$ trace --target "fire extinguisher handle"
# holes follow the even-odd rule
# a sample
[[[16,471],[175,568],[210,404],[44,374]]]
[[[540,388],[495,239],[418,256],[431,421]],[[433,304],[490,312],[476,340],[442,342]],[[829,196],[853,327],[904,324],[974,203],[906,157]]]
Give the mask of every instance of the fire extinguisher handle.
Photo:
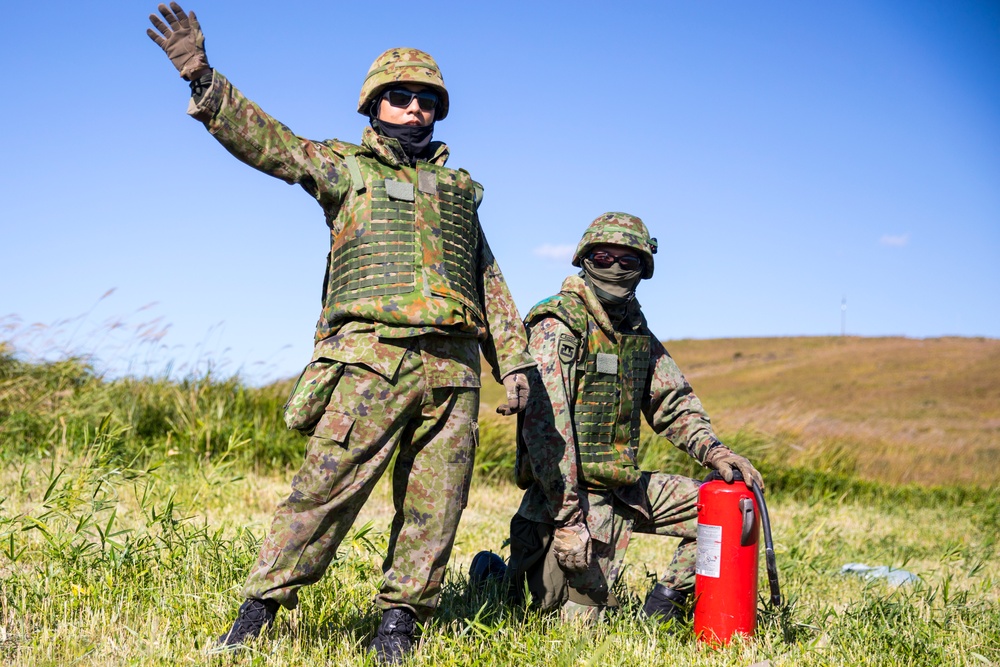
[[[755,523],[754,510],[754,501],[747,497],[743,497],[739,502],[739,506],[742,517],[741,535],[740,546],[747,546],[753,544],[755,541],[753,533],[753,528]]]
[[[761,518],[761,526],[764,534],[765,546],[765,556],[770,592],[770,599],[771,605],[777,607],[782,605],[776,561],[774,551],[768,512],[762,490],[756,485],[752,485],[752,490],[760,510]]]

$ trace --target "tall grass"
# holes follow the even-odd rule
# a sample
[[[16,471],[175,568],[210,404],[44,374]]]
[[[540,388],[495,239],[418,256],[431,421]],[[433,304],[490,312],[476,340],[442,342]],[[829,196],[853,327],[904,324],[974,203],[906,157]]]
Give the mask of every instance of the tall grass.
[[[5,443],[0,456],[26,455],[51,452],[55,445],[82,440],[106,420],[122,434],[114,443],[121,456],[144,458],[163,456],[211,457],[224,451],[234,438],[250,441],[244,453],[260,465],[283,466],[296,461],[302,448],[302,437],[286,429],[281,412],[289,387],[287,381],[260,388],[247,387],[237,376],[217,380],[210,373],[182,380],[125,378],[105,381],[83,360],[72,358],[60,361],[33,363],[19,361],[10,351],[0,348],[0,439]]]
[[[363,651],[380,618],[371,601],[379,586],[392,505],[388,484],[379,485],[323,581],[303,591],[300,609],[282,613],[272,633],[246,649],[219,659],[209,652],[213,639],[227,628],[240,601],[240,588],[273,512],[301,455],[305,439],[285,431],[280,415],[288,385],[257,388],[209,375],[183,380],[106,380],[80,359],[26,364],[4,349],[0,355],[0,662],[13,665],[169,665],[207,662],[233,664],[371,664]],[[616,592],[624,606],[595,627],[559,623],[558,617],[504,604],[497,590],[469,593],[464,572],[474,553],[487,548],[506,555],[507,524],[520,496],[508,481],[513,459],[512,420],[482,416],[477,478],[459,533],[438,613],[423,631],[424,640],[413,665],[623,665],[648,664],[747,665],[767,659],[774,665],[980,665],[1000,663],[1000,561],[997,542],[1000,512],[996,491],[976,486],[883,485],[858,477],[849,452],[815,450],[811,465],[789,465],[779,445],[751,429],[726,435],[727,442],[752,457],[766,477],[786,608],[762,607],[757,637],[720,650],[708,650],[693,639],[689,623],[663,629],[642,619],[639,612],[648,585],[669,562],[675,542],[654,536],[635,536]],[[700,476],[706,472],[663,439],[645,433],[641,453],[643,467]],[[920,582],[900,588],[839,574],[846,562],[892,565],[919,574]]]

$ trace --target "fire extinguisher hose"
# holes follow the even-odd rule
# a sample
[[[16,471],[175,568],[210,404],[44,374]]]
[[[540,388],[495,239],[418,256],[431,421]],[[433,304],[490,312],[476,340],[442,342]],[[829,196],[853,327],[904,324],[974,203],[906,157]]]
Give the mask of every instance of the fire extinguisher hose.
[[[781,597],[778,580],[778,574],[768,513],[762,490],[755,484],[751,484],[751,488],[760,509],[761,526],[764,534],[766,567],[770,591],[770,605],[777,607],[781,606]]]

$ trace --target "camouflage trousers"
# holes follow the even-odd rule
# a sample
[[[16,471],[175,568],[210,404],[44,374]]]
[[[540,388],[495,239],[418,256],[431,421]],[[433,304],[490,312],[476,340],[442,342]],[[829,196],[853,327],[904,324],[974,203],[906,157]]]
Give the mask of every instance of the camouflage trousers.
[[[687,477],[645,472],[638,483],[648,499],[649,517],[610,494],[613,504],[611,539],[609,543],[592,540],[592,554],[590,567],[586,572],[570,574],[560,568],[551,549],[553,538],[554,526],[515,515],[511,521],[511,555],[508,570],[508,586],[512,597],[520,598],[526,581],[534,606],[544,609],[552,609],[564,605],[590,607],[617,607],[619,603],[612,590],[619,576],[632,533],[651,534],[681,538],[671,562],[658,583],[677,591],[687,593],[694,589],[696,557],[698,481]]]
[[[387,553],[383,566],[384,580],[375,602],[381,609],[408,607],[423,622],[436,607],[459,521],[467,500],[478,433],[479,388],[429,387],[417,343],[408,347],[392,380],[388,380],[360,365],[347,365],[324,414],[309,441],[303,465],[292,481],[292,493],[280,504],[243,591],[245,598],[271,599],[290,609],[298,605],[298,589],[322,578],[350,527],[398,449],[392,476],[394,510]]]

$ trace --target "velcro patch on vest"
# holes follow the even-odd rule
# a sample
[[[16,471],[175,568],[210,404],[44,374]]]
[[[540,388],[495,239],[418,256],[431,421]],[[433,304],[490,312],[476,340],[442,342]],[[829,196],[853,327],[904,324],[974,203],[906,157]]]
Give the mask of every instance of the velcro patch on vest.
[[[577,352],[577,340],[573,335],[563,334],[559,336],[558,347],[558,356],[561,362],[565,364],[570,364],[575,360]]]
[[[597,373],[610,374],[617,374],[618,368],[618,355],[605,353],[597,353],[596,366]]]
[[[418,171],[418,190],[421,192],[430,196],[437,196],[437,181],[436,174],[431,171]]]
[[[414,188],[412,184],[398,181],[386,178],[385,183],[386,194],[389,198],[395,200],[411,202],[415,201]]]

